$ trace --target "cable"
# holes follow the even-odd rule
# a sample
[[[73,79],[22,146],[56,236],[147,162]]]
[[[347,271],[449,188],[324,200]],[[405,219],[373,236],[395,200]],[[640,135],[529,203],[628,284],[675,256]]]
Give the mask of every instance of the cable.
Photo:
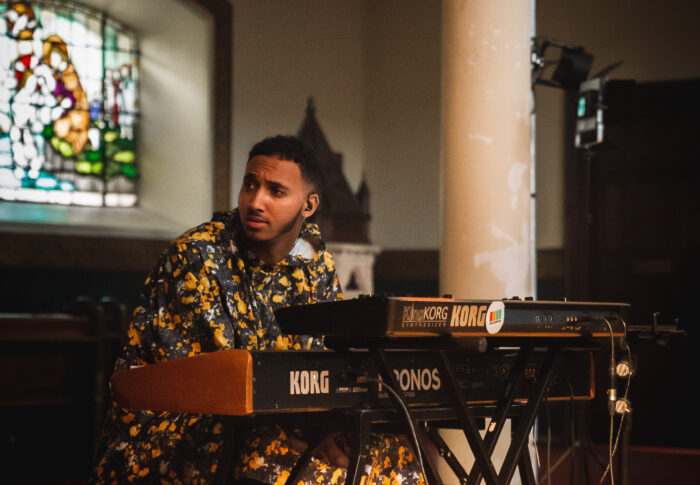
[[[608,391],[608,411],[610,416],[615,416],[615,406],[617,398],[617,394],[615,382],[615,368],[616,364],[615,357],[615,349],[614,332],[611,324],[607,318],[603,318],[609,329],[611,343],[610,362],[609,368],[610,384]]]
[[[547,457],[547,485],[551,485],[551,475],[552,471],[551,466],[551,418],[549,400],[548,398],[549,394],[549,387],[547,390],[547,394],[545,397],[545,406],[547,421],[547,445],[546,449]]]
[[[406,418],[410,432],[412,444],[413,444],[418,460],[421,472],[427,484],[427,476],[425,472],[421,451],[414,426],[413,420],[411,418],[407,407],[397,392],[389,385],[385,382],[375,378],[367,376],[359,376],[355,379],[356,383],[361,384],[369,382],[375,382],[388,390],[399,404]]]
[[[625,411],[621,416],[619,427],[616,435],[614,447],[611,452],[611,456],[614,456],[618,447],[626,413]],[[599,484],[602,484],[608,473],[611,473],[611,483],[612,481],[612,466],[611,468],[612,458],[602,476]],[[627,401],[631,380],[631,372],[626,378],[627,380],[623,399]],[[629,345],[625,345],[629,361],[632,362],[632,357]],[[620,319],[623,325],[625,336],[627,335],[627,325],[624,319]],[[612,432],[612,425],[611,430]]]
[[[610,470],[610,477],[611,485],[614,485],[613,456],[614,417],[617,397],[616,393],[615,376],[615,349],[614,332],[611,324],[607,318],[603,318],[609,330],[611,342],[610,361],[609,373],[610,375],[610,385],[608,391],[608,399],[607,404],[610,417],[608,452],[608,465],[606,470]]]

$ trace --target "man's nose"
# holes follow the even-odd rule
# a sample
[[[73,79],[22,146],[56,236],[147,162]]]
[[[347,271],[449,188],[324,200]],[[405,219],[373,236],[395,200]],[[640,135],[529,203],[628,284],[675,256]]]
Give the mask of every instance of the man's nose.
[[[257,210],[262,210],[264,206],[265,198],[264,191],[260,188],[256,189],[251,195],[250,202],[250,208]]]

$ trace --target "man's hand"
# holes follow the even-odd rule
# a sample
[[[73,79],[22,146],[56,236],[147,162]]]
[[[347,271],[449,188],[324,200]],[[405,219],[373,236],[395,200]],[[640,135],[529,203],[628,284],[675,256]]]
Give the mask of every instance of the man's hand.
[[[326,435],[322,440],[315,455],[316,458],[326,463],[334,466],[345,467],[349,466],[349,457],[350,451],[349,447],[339,448],[337,441],[337,433],[332,433]],[[291,435],[290,440],[292,447],[301,453],[308,447],[308,443]]]
[[[348,467],[350,462],[348,456],[351,452],[347,447],[343,450],[340,449],[336,440],[337,435],[334,433],[326,436],[321,442],[318,453],[318,458],[332,465],[343,467]]]

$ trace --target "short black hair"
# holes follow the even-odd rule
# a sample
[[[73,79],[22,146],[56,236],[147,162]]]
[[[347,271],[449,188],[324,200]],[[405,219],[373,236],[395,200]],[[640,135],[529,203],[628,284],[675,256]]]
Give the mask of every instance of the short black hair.
[[[312,184],[317,192],[321,192],[322,177],[322,173],[312,149],[300,139],[291,135],[275,135],[277,136],[268,137],[254,145],[250,151],[248,157],[248,162],[257,155],[270,156],[275,156],[283,160],[292,161],[298,164],[300,168],[302,176],[306,181]]]

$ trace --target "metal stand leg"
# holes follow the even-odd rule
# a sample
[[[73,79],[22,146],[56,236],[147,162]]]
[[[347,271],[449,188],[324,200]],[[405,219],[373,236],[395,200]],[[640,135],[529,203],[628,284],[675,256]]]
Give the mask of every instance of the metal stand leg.
[[[529,451],[527,448],[520,453],[520,458],[518,462],[518,466],[520,478],[523,485],[537,485],[537,484]]]
[[[436,429],[430,429],[428,433],[429,436],[437,448],[440,456],[444,459],[461,482],[462,483],[466,482],[467,473],[464,469],[461,464],[456,458],[448,446],[442,438]]]
[[[515,470],[516,465],[524,448],[529,432],[533,425],[539,407],[545,396],[547,388],[552,375],[552,371],[555,359],[560,349],[557,345],[552,345],[548,349],[543,362],[538,380],[519,419],[509,448],[499,475],[499,479],[505,484],[510,483]]]
[[[514,365],[511,371],[513,378],[507,387],[505,396],[499,403],[495,414],[491,421],[492,425],[488,428],[484,437],[484,441],[486,445],[489,459],[493,453],[514,400],[515,394],[525,372],[525,365],[531,353],[532,349],[530,346],[522,348]],[[471,469],[467,485],[476,485],[479,481],[481,477],[481,473],[475,462]]]
[[[297,483],[302,473],[311,461],[311,459],[318,451],[323,438],[321,437],[314,443],[309,443],[305,451],[300,456],[287,479],[288,483]]]
[[[630,412],[624,416],[624,420],[622,435],[622,440],[620,454],[620,465],[618,466],[619,472],[619,483],[622,485],[629,485],[629,472],[630,466],[629,445],[630,435],[632,424],[632,416]]]
[[[427,484],[434,485],[444,485],[437,471],[438,469],[438,462],[439,456],[436,456],[434,452],[436,451],[440,454],[440,448],[437,443],[433,438],[433,433],[439,437],[438,433],[431,429],[426,422],[421,422],[420,437],[420,441],[422,449],[426,475],[425,479]],[[435,448],[435,450],[431,450],[427,449],[427,442],[430,442]]]
[[[347,471],[345,485],[358,485],[361,483],[362,471],[367,460],[370,429],[370,424],[368,419],[364,410],[359,409],[355,411],[353,420],[354,428],[351,437],[351,451],[350,464]]]
[[[214,482],[214,485],[224,485],[233,482],[233,467],[232,463],[234,454],[234,451],[238,451],[234,441],[236,432],[239,427],[235,426],[234,418],[227,416],[223,418],[223,444],[220,461]]]
[[[456,412],[457,418],[469,444],[475,459],[475,462],[483,475],[487,485],[498,485],[498,477],[492,462],[482,439],[479,433],[477,425],[460,388],[458,387],[456,374],[449,360],[445,351],[437,351],[440,364],[440,374],[445,385],[445,389]],[[465,483],[468,477],[465,475],[457,477]]]

